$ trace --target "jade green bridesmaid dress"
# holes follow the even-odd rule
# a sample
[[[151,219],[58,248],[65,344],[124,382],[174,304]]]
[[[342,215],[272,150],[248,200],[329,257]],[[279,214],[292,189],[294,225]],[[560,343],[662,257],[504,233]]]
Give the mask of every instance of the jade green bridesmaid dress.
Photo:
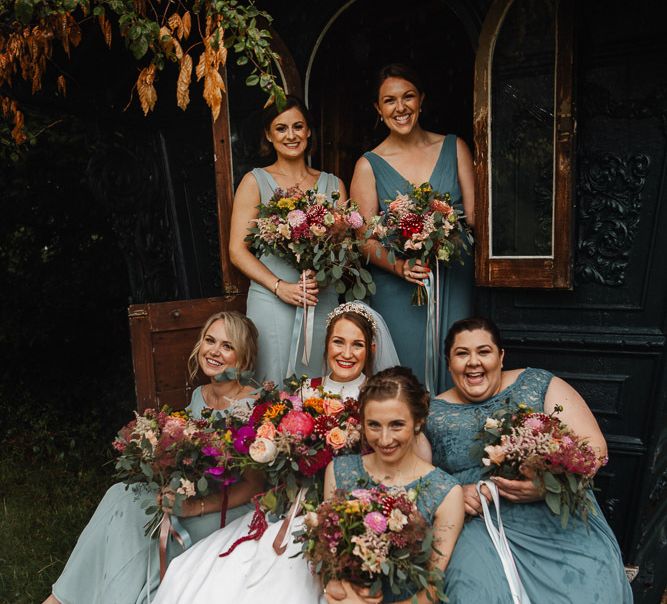
[[[391,332],[402,365],[410,367],[422,383],[426,383],[426,332],[427,306],[411,306],[411,299],[415,286],[393,274],[373,265],[372,272],[376,287],[376,293],[371,299],[371,306],[383,316]],[[435,351],[437,362],[437,382],[433,384],[434,393],[441,392],[451,387],[444,357],[444,338],[449,328],[454,321],[470,316],[472,312],[473,256],[464,255],[464,265],[455,264],[448,269],[440,268],[440,309],[439,313],[440,335]],[[449,134],[444,139],[440,153],[429,182],[436,191],[450,194],[453,205],[461,210],[461,192],[458,180],[457,147],[456,136]],[[389,203],[399,194],[407,193],[411,184],[380,156],[372,152],[368,152],[363,155],[369,162],[373,170],[380,210],[384,211]]]

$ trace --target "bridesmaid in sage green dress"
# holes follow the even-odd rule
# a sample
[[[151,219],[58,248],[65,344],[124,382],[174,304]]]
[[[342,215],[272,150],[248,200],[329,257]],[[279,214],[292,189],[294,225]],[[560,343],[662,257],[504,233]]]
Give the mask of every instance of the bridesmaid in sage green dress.
[[[259,354],[256,373],[258,380],[270,380],[279,384],[290,374],[317,376],[322,374],[326,317],[338,304],[338,295],[332,287],[319,289],[311,270],[307,272],[306,287],[306,302],[309,307],[315,306],[312,347],[308,365],[302,363],[303,335],[299,329],[303,299],[303,286],[298,272],[283,259],[269,254],[258,260],[249,250],[245,238],[258,216],[258,205],[267,203],[277,188],[285,190],[296,187],[304,191],[315,188],[330,199],[333,192],[338,191],[342,200],[346,200],[346,191],[342,182],[334,175],[312,169],[306,164],[305,157],[309,147],[311,133],[309,112],[298,98],[288,95],[284,111],[278,112],[275,104],[266,109],[263,117],[265,142],[275,151],[276,161],[265,168],[257,168],[246,174],[237,188],[233,206],[229,249],[231,262],[251,280],[247,301],[247,314],[255,323],[259,331]]]
[[[156,495],[137,485],[128,489],[124,483],[117,483],[108,490],[81,535],[65,567],[44,604],[143,604],[154,595],[159,584],[159,563],[158,540],[144,536],[144,526],[149,518],[142,503],[154,503]],[[253,403],[252,388],[233,378],[235,372],[253,371],[257,350],[257,331],[251,321],[238,312],[221,312],[210,317],[204,326],[188,362],[193,379],[199,369],[211,382],[194,390],[188,410],[198,417],[206,406],[224,414],[239,406],[247,407]],[[179,519],[194,544],[220,528],[221,494],[217,493],[200,500],[187,500],[182,507]],[[258,476],[249,476],[228,489],[229,501],[226,519],[228,523],[250,511],[250,498],[262,489],[262,479]],[[184,551],[178,543],[169,539],[167,550],[168,561]],[[164,509],[169,510],[168,494],[157,497]],[[224,373],[225,379],[218,381]]]
[[[418,75],[409,67],[397,63],[385,67],[379,72],[375,108],[389,131],[387,138],[372,151],[365,153],[357,162],[351,185],[351,198],[356,201],[365,217],[369,219],[385,209],[387,204],[399,194],[406,193],[412,184],[430,182],[434,190],[450,194],[454,205],[463,210],[469,227],[474,226],[474,200],[472,158],[466,143],[451,133],[445,136],[426,131],[419,125],[419,116],[425,95]],[[427,306],[411,306],[411,297],[416,284],[421,284],[429,269],[418,264],[412,268],[401,258],[394,265],[388,261],[386,252],[376,240],[367,245],[376,289],[370,303],[384,318],[390,329],[402,364],[411,368],[423,383],[428,383],[426,365],[426,328]],[[472,310],[473,258],[466,255],[463,266],[456,265],[447,270],[440,270],[439,309],[440,340],[432,346],[435,365],[430,373],[434,376],[433,390],[438,393],[449,383],[442,351],[442,342],[449,326],[456,320],[470,315]]]
[[[474,485],[484,476],[480,453],[474,453],[475,437],[493,413],[507,407],[513,409],[523,402],[537,412],[552,413],[557,403],[564,408],[558,417],[595,449],[600,459],[606,458],[607,450],[605,440],[592,413],[580,395],[564,381],[541,369],[502,370],[503,352],[497,327],[488,319],[473,318],[460,321],[452,327],[446,341],[446,353],[455,386],[435,398],[431,403],[426,432],[432,447],[434,464],[452,474],[463,486],[465,508],[468,516],[445,574],[445,590],[451,604],[482,602],[486,604],[513,604],[512,598],[499,556],[481,518],[482,506]],[[544,493],[530,479],[518,480],[494,478],[501,500],[501,516],[505,532],[520,578],[530,602],[523,598],[520,604],[587,604],[596,603],[632,604],[633,596],[625,574],[619,545],[591,490],[588,494],[596,514],[589,515],[587,525],[579,518],[572,518],[564,530],[559,517],[551,512],[544,501]],[[490,502],[490,514],[495,518],[495,510]],[[483,486],[484,496],[491,497]]]
[[[376,374],[368,380],[362,389],[359,398],[364,438],[372,452],[366,455],[352,455],[335,458],[328,466],[325,475],[324,496],[329,499],[338,488],[348,491],[360,488],[372,488],[379,485],[402,487],[416,490],[417,496],[415,503],[424,518],[433,528],[434,539],[431,566],[445,571],[463,524],[464,515],[462,490],[455,478],[423,460],[417,450],[417,443],[429,411],[429,395],[408,368],[393,367]],[[367,604],[379,602],[408,604],[414,601],[422,603],[430,601],[435,595],[415,584],[397,596],[393,594],[388,584],[383,584],[382,597],[369,597],[367,590],[352,586],[349,582],[332,580],[325,587],[325,599],[330,604]]]

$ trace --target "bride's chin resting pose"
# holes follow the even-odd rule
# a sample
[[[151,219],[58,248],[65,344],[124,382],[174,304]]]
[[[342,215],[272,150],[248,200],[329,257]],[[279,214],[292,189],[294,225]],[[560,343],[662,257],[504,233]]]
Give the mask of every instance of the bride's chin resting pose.
[[[159,581],[158,539],[145,536],[145,526],[149,518],[142,503],[148,499],[155,499],[156,495],[140,485],[129,486],[118,482],[108,490],[79,539],[62,573],[44,604],[143,604],[157,588]],[[238,312],[219,312],[208,319],[188,361],[192,380],[200,370],[211,382],[194,390],[188,411],[197,418],[206,406],[224,414],[237,405],[249,406],[253,401],[252,388],[241,383],[234,376],[254,369],[257,352],[257,330],[251,321]],[[195,543],[220,527],[222,495],[217,493],[202,499],[184,501],[179,515],[182,525]],[[261,476],[248,475],[228,489],[227,521],[236,519],[250,509],[249,501],[262,488]],[[167,554],[168,560],[182,553],[183,549],[176,541],[168,540]],[[157,494],[158,502],[167,512],[171,512],[169,495]]]
[[[408,368],[394,367],[374,375],[363,387],[359,398],[364,439],[373,452],[365,456],[352,455],[335,458],[326,469],[324,492],[325,498],[330,498],[336,489],[350,491],[363,486],[403,487],[417,492],[416,505],[422,516],[433,528],[434,539],[431,560],[432,568],[445,571],[463,524],[464,514],[463,491],[454,478],[422,459],[417,453],[417,436],[422,433],[429,410],[429,395]],[[384,582],[382,593],[374,597],[369,595],[369,590],[344,581],[331,580],[325,587],[325,599],[330,604],[347,603],[414,602],[414,596],[419,604],[429,602],[436,596],[428,590],[417,587],[395,596]]]
[[[463,486],[467,520],[445,575],[445,590],[452,604],[483,602],[487,604],[510,604],[514,601],[500,560],[481,515],[484,508],[474,485],[484,476],[481,451],[475,452],[476,437],[485,425],[487,418],[498,412],[516,411],[522,403],[537,413],[552,414],[559,405],[558,419],[569,427],[575,435],[586,440],[599,460],[608,454],[605,440],[595,419],[582,397],[565,381],[542,369],[531,368],[502,370],[504,356],[498,328],[487,318],[469,318],[453,323],[445,340],[445,351],[454,387],[437,396],[432,402],[426,430],[433,450],[433,463],[456,477]],[[545,491],[530,479],[513,480],[493,477],[500,496],[500,511],[506,537],[527,596],[520,603],[579,604],[601,603],[628,604],[632,602],[632,593],[624,572],[619,546],[591,491],[586,494],[595,513],[589,513],[587,524],[580,518],[571,517],[565,529],[561,525],[561,518],[550,510],[545,501]],[[492,517],[496,514],[489,491],[484,485],[481,492],[489,500]]]
[[[155,604],[208,604],[219,600],[223,595],[226,602],[253,604],[266,601],[312,604],[317,602],[321,591],[319,579],[311,573],[306,562],[300,557],[292,557],[300,552],[301,546],[290,542],[282,555],[277,555],[272,547],[282,525],[282,520],[270,524],[260,539],[240,543],[229,556],[219,557],[220,553],[228,551],[233,544],[248,534],[253,515],[249,513],[202,541],[172,562],[169,567],[155,599]],[[329,372],[324,378],[311,380],[311,384],[320,382],[325,391],[340,395],[344,398],[357,398],[361,386],[374,371],[397,363],[397,356],[386,327],[381,317],[362,302],[350,302],[336,307],[327,317],[325,344],[325,356]],[[301,517],[297,517],[291,532],[301,529]]]

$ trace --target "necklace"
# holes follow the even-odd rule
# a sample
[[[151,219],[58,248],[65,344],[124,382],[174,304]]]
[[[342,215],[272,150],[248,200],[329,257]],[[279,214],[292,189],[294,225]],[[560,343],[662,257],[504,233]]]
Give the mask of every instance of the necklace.
[[[309,172],[307,170],[306,172],[301,178],[288,188],[297,188],[301,190],[301,185],[305,180],[311,176]],[[283,172],[275,172],[276,175],[278,175],[282,176],[286,178],[292,178],[292,176],[287,174]]]
[[[378,467],[370,467],[366,466],[366,471],[376,482],[384,484],[391,482],[388,486],[403,486],[412,482],[415,480],[415,472],[418,461],[417,456],[413,456],[414,458],[411,466],[408,471],[404,471],[404,468],[396,468],[394,472],[390,473],[385,469],[383,470]],[[373,460],[373,466],[376,466],[375,460]],[[403,478],[405,476],[405,480],[398,480]]]

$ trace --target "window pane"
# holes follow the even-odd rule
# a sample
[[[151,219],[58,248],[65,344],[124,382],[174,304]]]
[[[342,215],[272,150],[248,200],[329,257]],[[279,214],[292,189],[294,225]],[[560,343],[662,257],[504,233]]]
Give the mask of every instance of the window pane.
[[[514,0],[502,24],[494,49],[491,71],[491,138],[490,142],[491,186],[491,256],[552,256],[554,124],[554,96],[556,33],[556,0]]]

